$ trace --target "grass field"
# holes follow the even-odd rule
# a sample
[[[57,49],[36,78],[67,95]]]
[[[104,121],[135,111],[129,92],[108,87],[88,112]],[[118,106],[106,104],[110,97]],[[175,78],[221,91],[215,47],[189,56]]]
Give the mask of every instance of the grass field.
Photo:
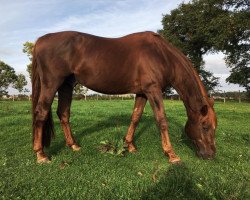
[[[35,161],[35,156],[32,151],[31,138],[31,121],[30,102],[0,102],[0,199],[140,199],[250,199],[250,104],[228,103],[229,104],[216,103],[215,107],[218,118],[217,143],[217,155],[214,161],[201,160],[196,157],[188,140],[183,133],[183,128],[186,120],[186,116],[183,104],[177,101],[165,101],[167,114],[169,121],[171,141],[177,154],[181,157],[183,165],[170,165],[161,148],[160,134],[157,128],[149,104],[147,107],[136,132],[135,143],[138,149],[138,153],[132,154],[127,153],[124,157],[101,153],[98,149],[101,141],[120,141],[125,135],[129,124],[133,104],[133,100],[92,101],[73,101],[71,119],[74,136],[82,148],[80,152],[73,152],[65,146],[63,135],[57,118],[54,113],[55,128],[57,135],[50,148],[45,151],[52,157],[52,163],[45,165],[38,165]],[[54,102],[53,111],[55,112],[57,102]]]

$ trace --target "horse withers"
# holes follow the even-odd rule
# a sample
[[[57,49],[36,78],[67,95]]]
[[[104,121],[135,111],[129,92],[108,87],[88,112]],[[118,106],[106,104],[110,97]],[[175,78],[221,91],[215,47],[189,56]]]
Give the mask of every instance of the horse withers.
[[[205,89],[197,73],[188,58],[180,51],[165,40],[158,34],[151,32],[144,32],[131,34],[120,38],[108,38],[100,37],[78,32],[68,31],[48,34],[41,37],[36,42],[33,50],[32,73],[32,93],[33,115],[33,149],[37,156],[37,163],[45,163],[50,161],[43,150],[45,146],[49,146],[52,137],[54,133],[51,111],[51,105],[57,91],[58,93],[58,105],[57,112],[66,140],[66,145],[76,151],[80,150],[80,146],[76,143],[71,130],[69,122],[72,97],[72,91],[77,82],[97,92],[109,94],[121,94],[132,93],[136,94],[135,102],[130,125],[125,140],[128,146],[129,152],[134,152],[136,149],[133,142],[134,133],[147,101],[148,100],[152,108],[161,133],[162,145],[164,153],[168,155],[170,163],[175,163],[181,160],[175,153],[170,142],[168,131],[168,125],[165,113],[162,95],[162,91],[169,85],[173,86],[179,94],[184,103],[187,112],[188,120],[185,127],[186,132],[197,148],[197,154],[204,158],[210,159],[214,157],[216,149],[215,144],[216,115],[213,108],[213,101],[209,98]]]

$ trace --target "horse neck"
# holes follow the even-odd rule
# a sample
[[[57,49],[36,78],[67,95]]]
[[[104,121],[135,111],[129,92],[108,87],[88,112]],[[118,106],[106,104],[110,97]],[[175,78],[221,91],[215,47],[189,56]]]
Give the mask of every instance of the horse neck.
[[[170,83],[178,93],[183,101],[186,108],[187,112],[189,118],[195,117],[199,114],[201,109],[203,105],[208,105],[208,101],[209,102],[207,93],[200,79],[198,74],[195,70],[190,60],[179,50],[161,37],[155,37],[157,46],[166,62],[166,66],[172,66],[171,71],[171,77],[167,77],[169,81],[170,79]]]
[[[183,101],[187,111],[188,117],[190,117],[199,112],[203,105],[207,105],[208,99],[207,93],[197,73],[193,68],[192,64],[188,61],[189,62],[185,62],[185,65],[180,66],[179,65],[178,70],[174,70],[176,71],[174,83],[172,84],[180,96]]]

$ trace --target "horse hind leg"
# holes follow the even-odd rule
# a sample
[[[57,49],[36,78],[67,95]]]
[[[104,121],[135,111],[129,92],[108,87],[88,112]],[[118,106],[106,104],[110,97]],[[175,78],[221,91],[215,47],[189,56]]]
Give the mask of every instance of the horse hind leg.
[[[53,101],[53,99],[57,89],[55,88],[48,88],[41,85],[41,93],[34,111],[33,138],[33,149],[36,154],[37,158],[37,163],[46,163],[50,162],[50,160],[44,152],[43,150],[44,146],[49,146],[51,137],[53,134],[53,128],[51,112],[51,105]]]
[[[147,99],[145,95],[141,94],[140,95],[136,95],[136,97],[133,112],[131,118],[131,122],[129,127],[128,130],[127,134],[125,138],[125,141],[128,147],[128,151],[131,152],[135,152],[136,150],[136,149],[133,142],[134,134],[137,126],[142,115]]]
[[[70,105],[71,107],[73,89],[74,85],[70,79],[69,77],[68,79],[66,79],[62,85],[58,90],[58,103],[57,114],[60,120],[60,123],[63,130],[66,142],[66,145],[70,147],[74,151],[78,151],[80,150],[80,146],[76,144],[75,140],[72,134],[69,121],[70,115]]]

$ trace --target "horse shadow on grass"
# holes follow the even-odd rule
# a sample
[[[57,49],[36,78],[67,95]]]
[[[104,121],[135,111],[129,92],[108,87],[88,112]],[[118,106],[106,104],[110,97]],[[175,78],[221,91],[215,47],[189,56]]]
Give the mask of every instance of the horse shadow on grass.
[[[75,134],[73,135],[76,141],[77,142],[82,141],[84,137],[88,136],[86,135],[94,134],[103,130],[104,129],[115,128],[117,125],[122,126],[129,127],[131,118],[131,114],[124,114],[120,115],[111,115],[107,118],[105,114],[104,120],[98,121],[100,122],[93,123],[89,126],[88,127],[88,123],[84,123],[82,129]],[[134,141],[135,145],[143,133],[152,126],[155,126],[155,120],[153,115],[151,116],[147,115],[143,115],[136,130],[135,136],[134,137]],[[194,148],[191,142],[186,135],[184,131],[183,125],[179,122],[177,118],[173,117],[170,118],[172,119],[168,122],[173,126],[178,127],[182,129],[181,132],[181,142],[182,142],[190,148],[194,150]],[[64,147],[65,149],[65,140],[60,140],[62,141],[55,141],[53,144],[47,151],[51,156],[57,155]],[[124,136],[125,138],[127,129],[125,130],[123,138]],[[70,123],[74,125],[74,121]],[[170,138],[171,140],[171,136],[170,134]],[[79,145],[83,145],[85,144],[81,144]],[[62,132],[62,130],[59,131]]]
[[[195,183],[196,178],[194,176],[190,171],[190,169],[183,163],[179,165],[171,165],[168,170],[154,185],[148,188],[143,192],[142,193],[141,199],[145,199],[143,200],[150,199],[164,199],[162,200],[169,199],[204,199],[211,199],[208,194],[204,193],[207,192],[203,190],[201,185],[197,183]]]
[[[195,147],[192,142],[188,137],[186,133],[185,132],[184,126],[179,122],[177,118],[173,117],[170,119],[172,119],[170,123],[174,126],[180,128],[181,136],[181,142],[183,142],[186,146],[194,151],[195,151]]]
[[[103,130],[104,129],[114,128],[118,125],[119,126],[125,126],[129,127],[130,123],[131,115],[129,114],[124,114],[122,115],[111,115],[107,118],[105,118],[105,119],[95,123],[90,126],[87,125],[87,123],[84,124],[81,130],[74,134],[73,135],[73,136],[78,144],[86,135],[94,134]],[[147,129],[155,123],[153,116],[148,118],[148,116],[146,117],[142,117],[142,118],[136,131],[134,138],[134,142],[136,143],[136,142]],[[54,155],[58,154],[64,147],[65,149],[65,140],[60,140],[62,141],[55,141],[53,144],[47,151],[51,156]],[[124,138],[126,135],[126,130],[124,133]],[[74,125],[74,121],[70,123]],[[85,144],[81,144],[79,145],[83,145]]]

